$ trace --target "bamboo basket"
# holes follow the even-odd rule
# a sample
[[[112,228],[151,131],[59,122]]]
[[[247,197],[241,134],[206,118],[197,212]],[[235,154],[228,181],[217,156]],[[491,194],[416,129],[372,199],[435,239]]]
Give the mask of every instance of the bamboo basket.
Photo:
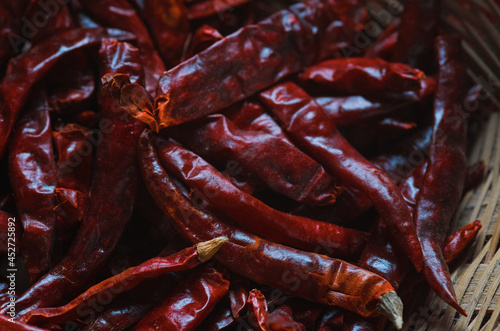
[[[500,5],[494,0],[442,0],[441,27],[448,32],[463,35],[463,47],[468,57],[467,75],[475,82],[482,85],[487,92],[495,110],[482,125],[480,133],[468,152],[468,164],[471,165],[481,160],[488,166],[485,180],[478,188],[464,195],[450,226],[450,233],[479,218],[483,226],[474,244],[453,266],[451,274],[458,301],[467,313],[468,317],[462,316],[438,298],[427,286],[405,311],[403,331],[449,330],[458,331],[485,331],[500,330],[500,249],[499,245],[500,233],[500,112],[499,92],[500,84]],[[378,0],[368,2],[368,7],[371,11],[400,4],[395,0]],[[390,326],[388,330],[396,330]],[[491,21],[498,22],[495,26]]]

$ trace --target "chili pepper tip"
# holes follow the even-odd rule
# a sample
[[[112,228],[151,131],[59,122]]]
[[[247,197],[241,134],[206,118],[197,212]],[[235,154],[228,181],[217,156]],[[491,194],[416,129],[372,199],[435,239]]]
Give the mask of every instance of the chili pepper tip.
[[[224,236],[220,236],[211,240],[203,242],[201,242],[195,245],[197,249],[198,253],[198,258],[201,262],[205,262],[212,258],[222,245],[224,243],[229,240],[228,239],[228,238]]]
[[[395,291],[389,291],[380,297],[379,301],[377,304],[377,309],[380,314],[389,319],[398,330],[402,329],[403,324],[403,320],[402,316],[403,312],[403,304],[401,300],[398,296]]]

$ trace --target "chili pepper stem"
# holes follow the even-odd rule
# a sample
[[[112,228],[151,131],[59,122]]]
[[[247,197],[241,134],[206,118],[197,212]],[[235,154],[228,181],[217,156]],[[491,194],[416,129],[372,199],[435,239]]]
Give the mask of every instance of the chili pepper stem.
[[[201,262],[205,262],[211,259],[219,249],[228,239],[226,236],[221,236],[211,240],[203,242],[196,244],[196,246],[198,253],[198,258]]]
[[[377,305],[377,309],[381,315],[389,319],[398,330],[402,329],[403,324],[403,320],[402,316],[403,312],[403,304],[401,300],[394,291],[390,291],[385,294],[381,296]]]

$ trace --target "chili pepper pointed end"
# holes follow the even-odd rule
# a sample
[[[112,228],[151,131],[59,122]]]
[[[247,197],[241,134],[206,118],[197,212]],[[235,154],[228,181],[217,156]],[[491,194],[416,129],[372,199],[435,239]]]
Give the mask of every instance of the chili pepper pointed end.
[[[221,236],[205,242],[201,242],[197,244],[196,243],[196,247],[198,252],[198,258],[201,262],[205,262],[211,259],[219,249],[222,245],[224,243],[229,240],[226,236]]]
[[[390,291],[385,294],[381,296],[377,305],[377,309],[380,314],[389,319],[398,330],[402,328],[403,324],[403,304],[401,300],[394,291]]]

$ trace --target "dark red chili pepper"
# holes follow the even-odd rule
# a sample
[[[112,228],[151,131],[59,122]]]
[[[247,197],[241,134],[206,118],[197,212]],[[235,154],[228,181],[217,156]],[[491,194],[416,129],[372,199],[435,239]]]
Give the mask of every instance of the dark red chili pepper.
[[[230,303],[231,311],[234,318],[239,318],[240,314],[245,308],[248,298],[249,294],[247,281],[243,279],[238,279],[234,280],[235,276],[232,276],[231,279],[232,279],[230,289],[229,287],[228,295]]]
[[[401,22],[398,28],[398,37],[393,52],[392,60],[394,61],[406,63],[414,67],[419,68],[427,72],[433,69],[435,61],[433,57],[434,40],[438,33],[439,25],[441,0],[424,0],[422,1],[411,1],[405,2]]]
[[[78,319],[81,312],[86,308],[94,309],[93,304],[98,297],[105,294],[112,298],[123,292],[131,289],[138,285],[143,279],[158,277],[166,273],[175,272],[192,269],[213,257],[222,244],[227,241],[226,237],[220,237],[207,242],[203,242],[174,254],[167,257],[159,257],[151,259],[137,266],[129,268],[116,276],[107,279],[93,286],[66,305],[55,308],[40,308],[29,312],[20,318],[21,322],[32,324],[38,324],[50,322],[61,324],[70,321]],[[204,286],[210,286],[211,277],[206,282],[202,281],[199,285]],[[229,282],[225,281],[228,287]],[[209,294],[216,294],[209,291]],[[221,276],[218,272],[216,276]]]
[[[224,38],[215,28],[208,25],[203,25],[195,31],[195,32],[190,43],[189,48],[186,54],[185,58],[189,58],[199,53],[209,47],[216,42]]]
[[[472,223],[466,225],[451,235],[447,236],[444,241],[443,248],[442,252],[444,257],[447,264],[449,264],[457,258],[474,240],[482,226],[479,220],[477,220]]]
[[[301,323],[295,321],[293,317],[292,309],[288,305],[284,304],[277,308],[268,316],[265,324],[266,326],[266,330],[275,331],[306,331],[306,327]]]
[[[150,33],[156,44],[156,48],[169,68],[178,64],[181,60],[182,54],[190,33],[190,25],[188,19],[188,11],[181,0],[129,0],[135,5],[149,29]]]
[[[44,329],[30,325],[25,324],[9,318],[9,317],[2,314],[0,314],[0,330],[19,331],[46,331],[48,330]]]
[[[298,144],[302,146],[343,182],[369,196],[378,211],[386,223],[392,235],[419,271],[422,265],[422,251],[408,207],[394,182],[386,175],[365,159],[343,138],[322,108],[316,104],[310,96],[296,85],[292,83],[284,83],[260,94],[261,98],[283,125],[285,129],[294,139]]]
[[[415,223],[424,254],[424,264],[423,273],[428,283],[437,295],[464,315],[466,314],[456,301],[448,267],[442,254],[441,249],[450,221],[462,195],[466,171],[466,121],[459,109],[455,107],[457,100],[463,100],[463,88],[462,84],[464,69],[461,52],[461,40],[457,37],[439,37],[436,42],[436,51],[439,67],[434,105],[434,118],[432,140],[429,152],[429,162],[420,192],[415,215]]]
[[[156,50],[146,27],[137,15],[132,6],[125,0],[86,0],[80,2],[84,9],[89,12],[94,19],[103,25],[134,33],[137,39],[137,44],[140,52],[141,62],[143,63],[145,74],[145,86],[149,93],[154,94],[160,75],[164,72],[165,68]]]
[[[272,241],[296,248],[323,253],[336,257],[353,258],[360,253],[368,239],[368,234],[356,230],[344,228],[331,223],[317,221],[280,212],[266,205],[259,200],[241,191],[236,187],[216,169],[197,155],[168,140],[155,139],[160,159],[165,168],[182,180],[212,206],[228,216],[236,223],[249,231]]]
[[[399,33],[400,19],[396,18],[391,24],[387,26],[384,30],[378,37],[376,41],[368,47],[364,55],[365,57],[372,58],[380,58],[389,61],[392,59],[395,45],[398,39]]]
[[[354,34],[354,28],[350,26],[343,26],[344,33],[328,33],[327,28],[336,18],[334,4],[326,1],[310,0],[290,6],[288,10],[281,11],[255,25],[245,27],[216,43],[208,49],[189,59],[161,76],[157,93],[156,108],[152,122],[156,122],[159,129],[186,122],[220,110],[237,102],[271,85],[285,76],[297,72],[310,65],[333,54],[347,45],[348,36]],[[191,91],[197,91],[196,101],[191,96]],[[294,28],[288,28],[289,22]]]
[[[156,330],[161,329],[194,331],[210,313],[218,302],[226,295],[229,287],[229,283],[222,269],[211,266],[206,266],[201,270],[197,270],[187,279],[180,284],[173,292],[168,295],[167,299],[154,309],[147,315],[135,326],[134,330],[140,331],[145,330]]]
[[[419,70],[401,63],[391,63],[377,58],[373,59],[372,58],[337,58],[320,63],[308,68],[306,71],[299,76],[301,80],[306,83],[312,82],[328,88],[337,93],[369,95],[391,92],[402,93],[410,91],[417,91],[421,90],[423,81],[426,79],[425,74]]]
[[[343,322],[343,315],[344,317],[343,311],[337,307],[327,307],[325,311],[317,321],[317,331],[339,331],[343,330],[344,323]],[[382,317],[379,318],[382,319]]]
[[[21,0],[17,1],[0,1],[0,20],[1,24],[0,33],[0,77],[4,72],[5,66],[8,60],[15,54],[20,52],[24,44],[27,40],[22,36],[20,21],[26,8],[29,4],[29,0]]]
[[[151,140],[151,132],[144,132],[140,140],[141,156],[139,160],[143,176],[149,191],[162,211],[170,216],[173,224],[181,236],[190,241],[197,242],[223,235],[228,237],[229,241],[222,246],[215,258],[220,263],[230,270],[246,278],[281,290],[308,300],[331,305],[337,305],[354,311],[365,316],[372,316],[387,313],[398,326],[402,318],[388,313],[386,303],[399,312],[398,299],[389,283],[382,278],[348,263],[317,254],[304,252],[269,242],[221,222],[212,215],[195,208],[170,179],[160,162]]]
[[[255,182],[266,186],[296,201],[317,205],[324,205],[333,203],[340,190],[336,187],[334,179],[326,173],[323,167],[293,145],[280,128],[269,115],[265,113],[261,106],[255,103],[245,103],[232,120],[224,115],[218,114],[210,115],[201,123],[190,127],[190,135],[185,135],[185,129],[179,128],[172,128],[168,133],[204,158],[220,166],[222,162],[227,162],[221,166],[236,168],[241,176],[246,177]],[[294,160],[293,164],[287,160]]]
[[[56,172],[54,156],[52,145],[50,117],[45,93],[43,90],[35,96],[27,107],[27,113],[18,121],[14,130],[9,148],[9,173],[17,208],[24,230],[22,241],[22,249],[27,270],[32,284],[46,272],[50,265],[54,242],[54,229],[56,221],[54,190],[56,185]]]
[[[262,292],[261,293],[258,289],[254,289],[249,292],[249,296],[247,300],[247,304],[248,312],[252,321],[254,329],[260,331],[268,331],[266,324],[267,319],[269,315],[267,304],[267,301],[265,297]]]
[[[113,96],[119,89],[121,84],[131,84],[121,75],[111,76],[110,72],[117,73],[125,71],[142,81],[142,67],[140,63],[138,50],[128,44],[105,40],[100,51],[103,62],[101,73],[106,74],[102,79],[103,84],[99,98],[103,118],[100,123],[102,140],[98,146],[96,158],[96,168],[84,217],[76,237],[65,258],[43,278],[26,291],[17,301],[16,306],[21,315],[36,308],[41,308],[60,304],[85,287],[90,278],[106,260],[118,241],[130,217],[138,187],[137,158],[137,140],[143,128],[143,124],[127,115],[115,102]],[[113,67],[112,63],[121,63],[121,65]]]
[[[228,307],[226,302],[222,301],[214,308],[211,314],[207,317],[199,327],[198,330],[211,331],[219,331],[229,327],[233,325],[237,325],[237,320],[233,316],[230,308]]]
[[[190,20],[194,20],[208,17],[227,10],[233,8],[238,7],[250,1],[248,0],[229,0],[225,1],[213,0],[205,0],[205,1],[191,5],[188,9],[188,17]]]
[[[33,47],[25,53],[10,61],[5,78],[0,86],[0,95],[2,98],[2,102],[0,110],[0,159],[5,151],[9,135],[16,120],[27,99],[32,86],[46,74],[57,62],[62,57],[76,50],[89,46],[99,44],[103,38],[115,38],[121,40],[131,40],[135,37],[128,33],[118,30],[112,29],[96,28],[98,29],[78,29],[62,32],[56,35],[42,43]]]

